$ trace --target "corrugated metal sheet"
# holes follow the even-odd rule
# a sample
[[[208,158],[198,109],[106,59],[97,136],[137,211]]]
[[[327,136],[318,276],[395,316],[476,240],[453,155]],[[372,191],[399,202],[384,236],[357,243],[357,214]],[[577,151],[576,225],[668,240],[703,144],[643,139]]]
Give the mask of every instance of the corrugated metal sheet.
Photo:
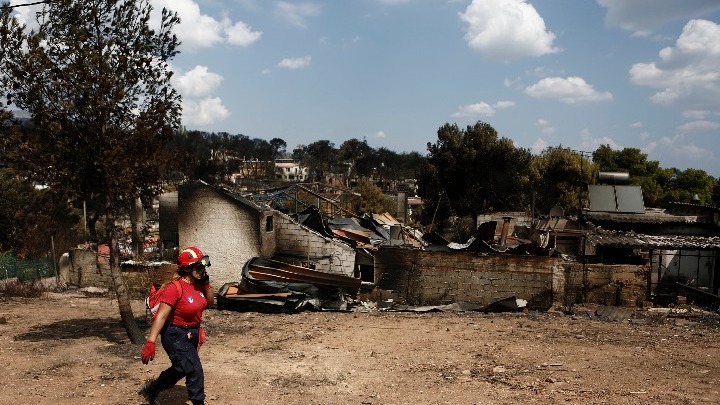
[[[680,223],[684,224],[697,223],[698,219],[697,216],[683,216],[668,214],[663,211],[648,210],[644,213],[621,213],[599,212],[591,212],[589,211],[585,213],[587,219],[590,220],[614,222],[623,223],[653,223],[657,224],[670,223]]]
[[[679,236],[661,235],[649,235],[630,233],[619,233],[606,231],[601,233],[586,234],[586,242],[596,245],[618,246],[620,247],[654,249],[695,249],[699,250],[720,249],[720,237]]]

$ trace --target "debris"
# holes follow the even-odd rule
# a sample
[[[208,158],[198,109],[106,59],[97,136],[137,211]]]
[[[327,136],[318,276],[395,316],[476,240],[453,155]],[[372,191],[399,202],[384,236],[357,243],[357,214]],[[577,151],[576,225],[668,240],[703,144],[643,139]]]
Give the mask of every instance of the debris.
[[[496,301],[488,305],[484,310],[488,312],[501,312],[516,311],[524,309],[527,305],[527,301],[523,299],[520,299],[514,296],[510,296]]]
[[[91,287],[87,287],[80,289],[80,291],[87,294],[91,294],[100,295],[108,293],[109,290],[107,288]]]
[[[611,306],[599,305],[595,313],[597,316],[613,321],[617,321],[619,322],[626,321],[632,317],[634,313],[634,308]]]
[[[252,310],[264,312],[297,312],[309,309],[314,310],[347,310],[346,296],[357,294],[362,280],[347,276],[320,272],[316,270],[269,259],[254,257],[246,262],[243,268],[240,282],[227,283],[218,290],[218,309]]]

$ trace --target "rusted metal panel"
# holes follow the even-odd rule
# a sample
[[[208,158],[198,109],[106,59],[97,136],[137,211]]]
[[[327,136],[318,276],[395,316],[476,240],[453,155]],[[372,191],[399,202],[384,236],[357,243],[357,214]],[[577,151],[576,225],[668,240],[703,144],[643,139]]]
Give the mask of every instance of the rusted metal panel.
[[[246,272],[250,279],[259,280],[266,280],[286,282],[297,282],[313,284],[319,287],[344,287],[348,293],[356,293],[362,284],[360,279],[343,275],[327,273],[274,260],[255,257],[247,262],[243,271],[243,277]]]

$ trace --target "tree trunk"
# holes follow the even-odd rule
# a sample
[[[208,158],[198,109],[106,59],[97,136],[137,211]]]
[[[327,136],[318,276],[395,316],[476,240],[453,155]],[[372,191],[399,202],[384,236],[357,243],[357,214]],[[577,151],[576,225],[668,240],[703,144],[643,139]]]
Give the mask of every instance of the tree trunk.
[[[144,251],[142,231],[143,220],[143,209],[141,200],[139,197],[135,199],[130,211],[131,231],[132,246],[134,257],[137,259],[141,259]]]
[[[109,239],[110,261],[110,265],[111,275],[117,296],[120,314],[122,323],[131,342],[135,344],[140,344],[145,341],[145,337],[138,325],[133,314],[129,294],[120,270],[119,259],[118,237],[114,225],[114,216],[110,214],[110,208],[108,211],[106,227]]]

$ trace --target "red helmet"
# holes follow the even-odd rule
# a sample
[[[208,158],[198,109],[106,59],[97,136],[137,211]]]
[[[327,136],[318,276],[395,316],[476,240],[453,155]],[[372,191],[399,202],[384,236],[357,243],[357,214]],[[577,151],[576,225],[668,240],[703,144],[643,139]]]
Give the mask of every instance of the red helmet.
[[[199,263],[204,266],[209,267],[210,265],[210,260],[209,256],[205,255],[198,247],[190,246],[180,252],[178,256],[177,263],[178,267],[187,267]]]

